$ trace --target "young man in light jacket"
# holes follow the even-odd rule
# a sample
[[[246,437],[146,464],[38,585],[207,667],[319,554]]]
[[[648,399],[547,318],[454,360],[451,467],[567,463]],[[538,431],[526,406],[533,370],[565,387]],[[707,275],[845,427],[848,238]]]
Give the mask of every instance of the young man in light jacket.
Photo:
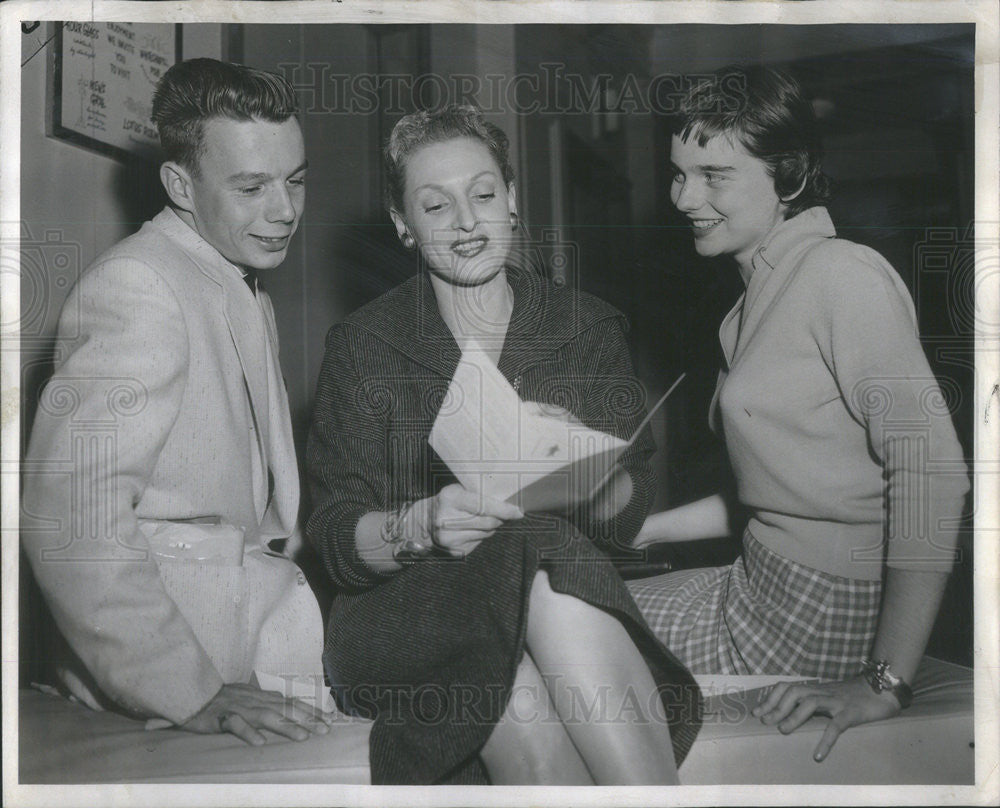
[[[197,732],[230,732],[253,744],[264,743],[264,728],[298,740],[327,730],[326,716],[297,700],[252,685],[254,672],[321,682],[322,625],[316,600],[297,566],[270,550],[267,543],[295,535],[299,489],[288,404],[278,361],[277,333],[272,305],[255,277],[280,266],[303,212],[306,163],[294,93],[277,75],[207,59],[178,63],[164,75],[152,106],[166,160],[159,171],[170,204],[139,231],[104,253],[85,271],[66,301],[60,320],[56,370],[40,399],[24,469],[22,541],[41,589],[76,659],[59,670],[65,687],[85,702],[155,717]]]

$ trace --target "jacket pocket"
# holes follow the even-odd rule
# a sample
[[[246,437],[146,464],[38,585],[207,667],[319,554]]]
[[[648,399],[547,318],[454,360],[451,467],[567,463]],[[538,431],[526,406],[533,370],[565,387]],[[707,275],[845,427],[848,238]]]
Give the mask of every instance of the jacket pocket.
[[[220,564],[215,561],[184,560],[179,561],[157,555],[161,579],[167,592],[191,627],[199,642],[226,683],[248,682],[251,671],[251,640],[249,628],[249,592],[247,571],[242,565]]]

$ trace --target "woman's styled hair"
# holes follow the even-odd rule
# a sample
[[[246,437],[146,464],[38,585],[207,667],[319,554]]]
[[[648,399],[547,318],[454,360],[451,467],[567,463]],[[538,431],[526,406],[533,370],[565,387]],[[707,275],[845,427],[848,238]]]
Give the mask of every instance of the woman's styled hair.
[[[405,187],[405,171],[406,161],[410,154],[423,146],[456,138],[469,137],[481,141],[489,150],[501,171],[504,183],[509,185],[514,180],[514,173],[509,161],[509,140],[501,128],[485,120],[481,112],[475,106],[451,104],[432,112],[422,110],[405,116],[396,123],[383,151],[386,180],[385,202],[388,208],[402,212]]]
[[[694,135],[699,146],[704,146],[710,138],[721,135],[736,139],[753,156],[762,161],[773,179],[776,193],[787,205],[787,219],[810,207],[824,204],[829,197],[829,181],[821,170],[822,147],[815,115],[811,104],[794,78],[777,70],[761,67],[727,67],[691,87],[682,102],[674,132],[685,142]]]
[[[204,124],[212,118],[226,118],[239,121],[258,119],[280,124],[298,113],[298,108],[294,92],[289,83],[277,74],[206,58],[198,58],[177,63],[163,75],[153,97],[152,118],[158,129],[160,140],[166,159],[177,162],[193,173],[198,173],[198,159],[203,148]]]

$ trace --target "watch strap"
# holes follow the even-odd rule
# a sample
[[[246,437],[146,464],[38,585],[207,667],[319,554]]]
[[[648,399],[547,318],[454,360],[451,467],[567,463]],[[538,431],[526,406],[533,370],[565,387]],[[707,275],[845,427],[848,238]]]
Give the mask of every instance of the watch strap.
[[[913,700],[913,693],[911,687],[901,678],[892,673],[888,662],[884,660],[873,660],[865,657],[862,661],[863,675],[869,685],[875,693],[880,694],[885,691],[891,692],[896,698],[903,709],[909,707]]]

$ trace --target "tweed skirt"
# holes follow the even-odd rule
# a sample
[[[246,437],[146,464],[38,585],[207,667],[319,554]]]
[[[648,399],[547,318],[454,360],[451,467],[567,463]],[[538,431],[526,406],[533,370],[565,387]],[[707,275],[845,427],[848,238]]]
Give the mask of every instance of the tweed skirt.
[[[848,579],[823,573],[779,556],[762,545],[747,531],[744,535],[742,556],[732,566],[684,571],[628,582],[628,589],[656,635],[676,657],[694,673],[791,675],[840,679],[859,673],[861,659],[869,654],[881,605],[881,581]]]
[[[412,565],[378,586],[362,593],[337,595],[331,612],[324,661],[335,699],[343,711],[375,719],[369,741],[372,784],[472,784],[489,782],[477,755],[505,710],[523,653],[531,583],[539,570],[546,570],[552,590],[575,596],[616,617],[627,630],[649,666],[665,709],[678,766],[683,761],[700,726],[701,706],[699,690],[687,670],[654,638],[610,561],[564,520],[531,515],[513,525],[505,525],[463,559],[426,559]]]

